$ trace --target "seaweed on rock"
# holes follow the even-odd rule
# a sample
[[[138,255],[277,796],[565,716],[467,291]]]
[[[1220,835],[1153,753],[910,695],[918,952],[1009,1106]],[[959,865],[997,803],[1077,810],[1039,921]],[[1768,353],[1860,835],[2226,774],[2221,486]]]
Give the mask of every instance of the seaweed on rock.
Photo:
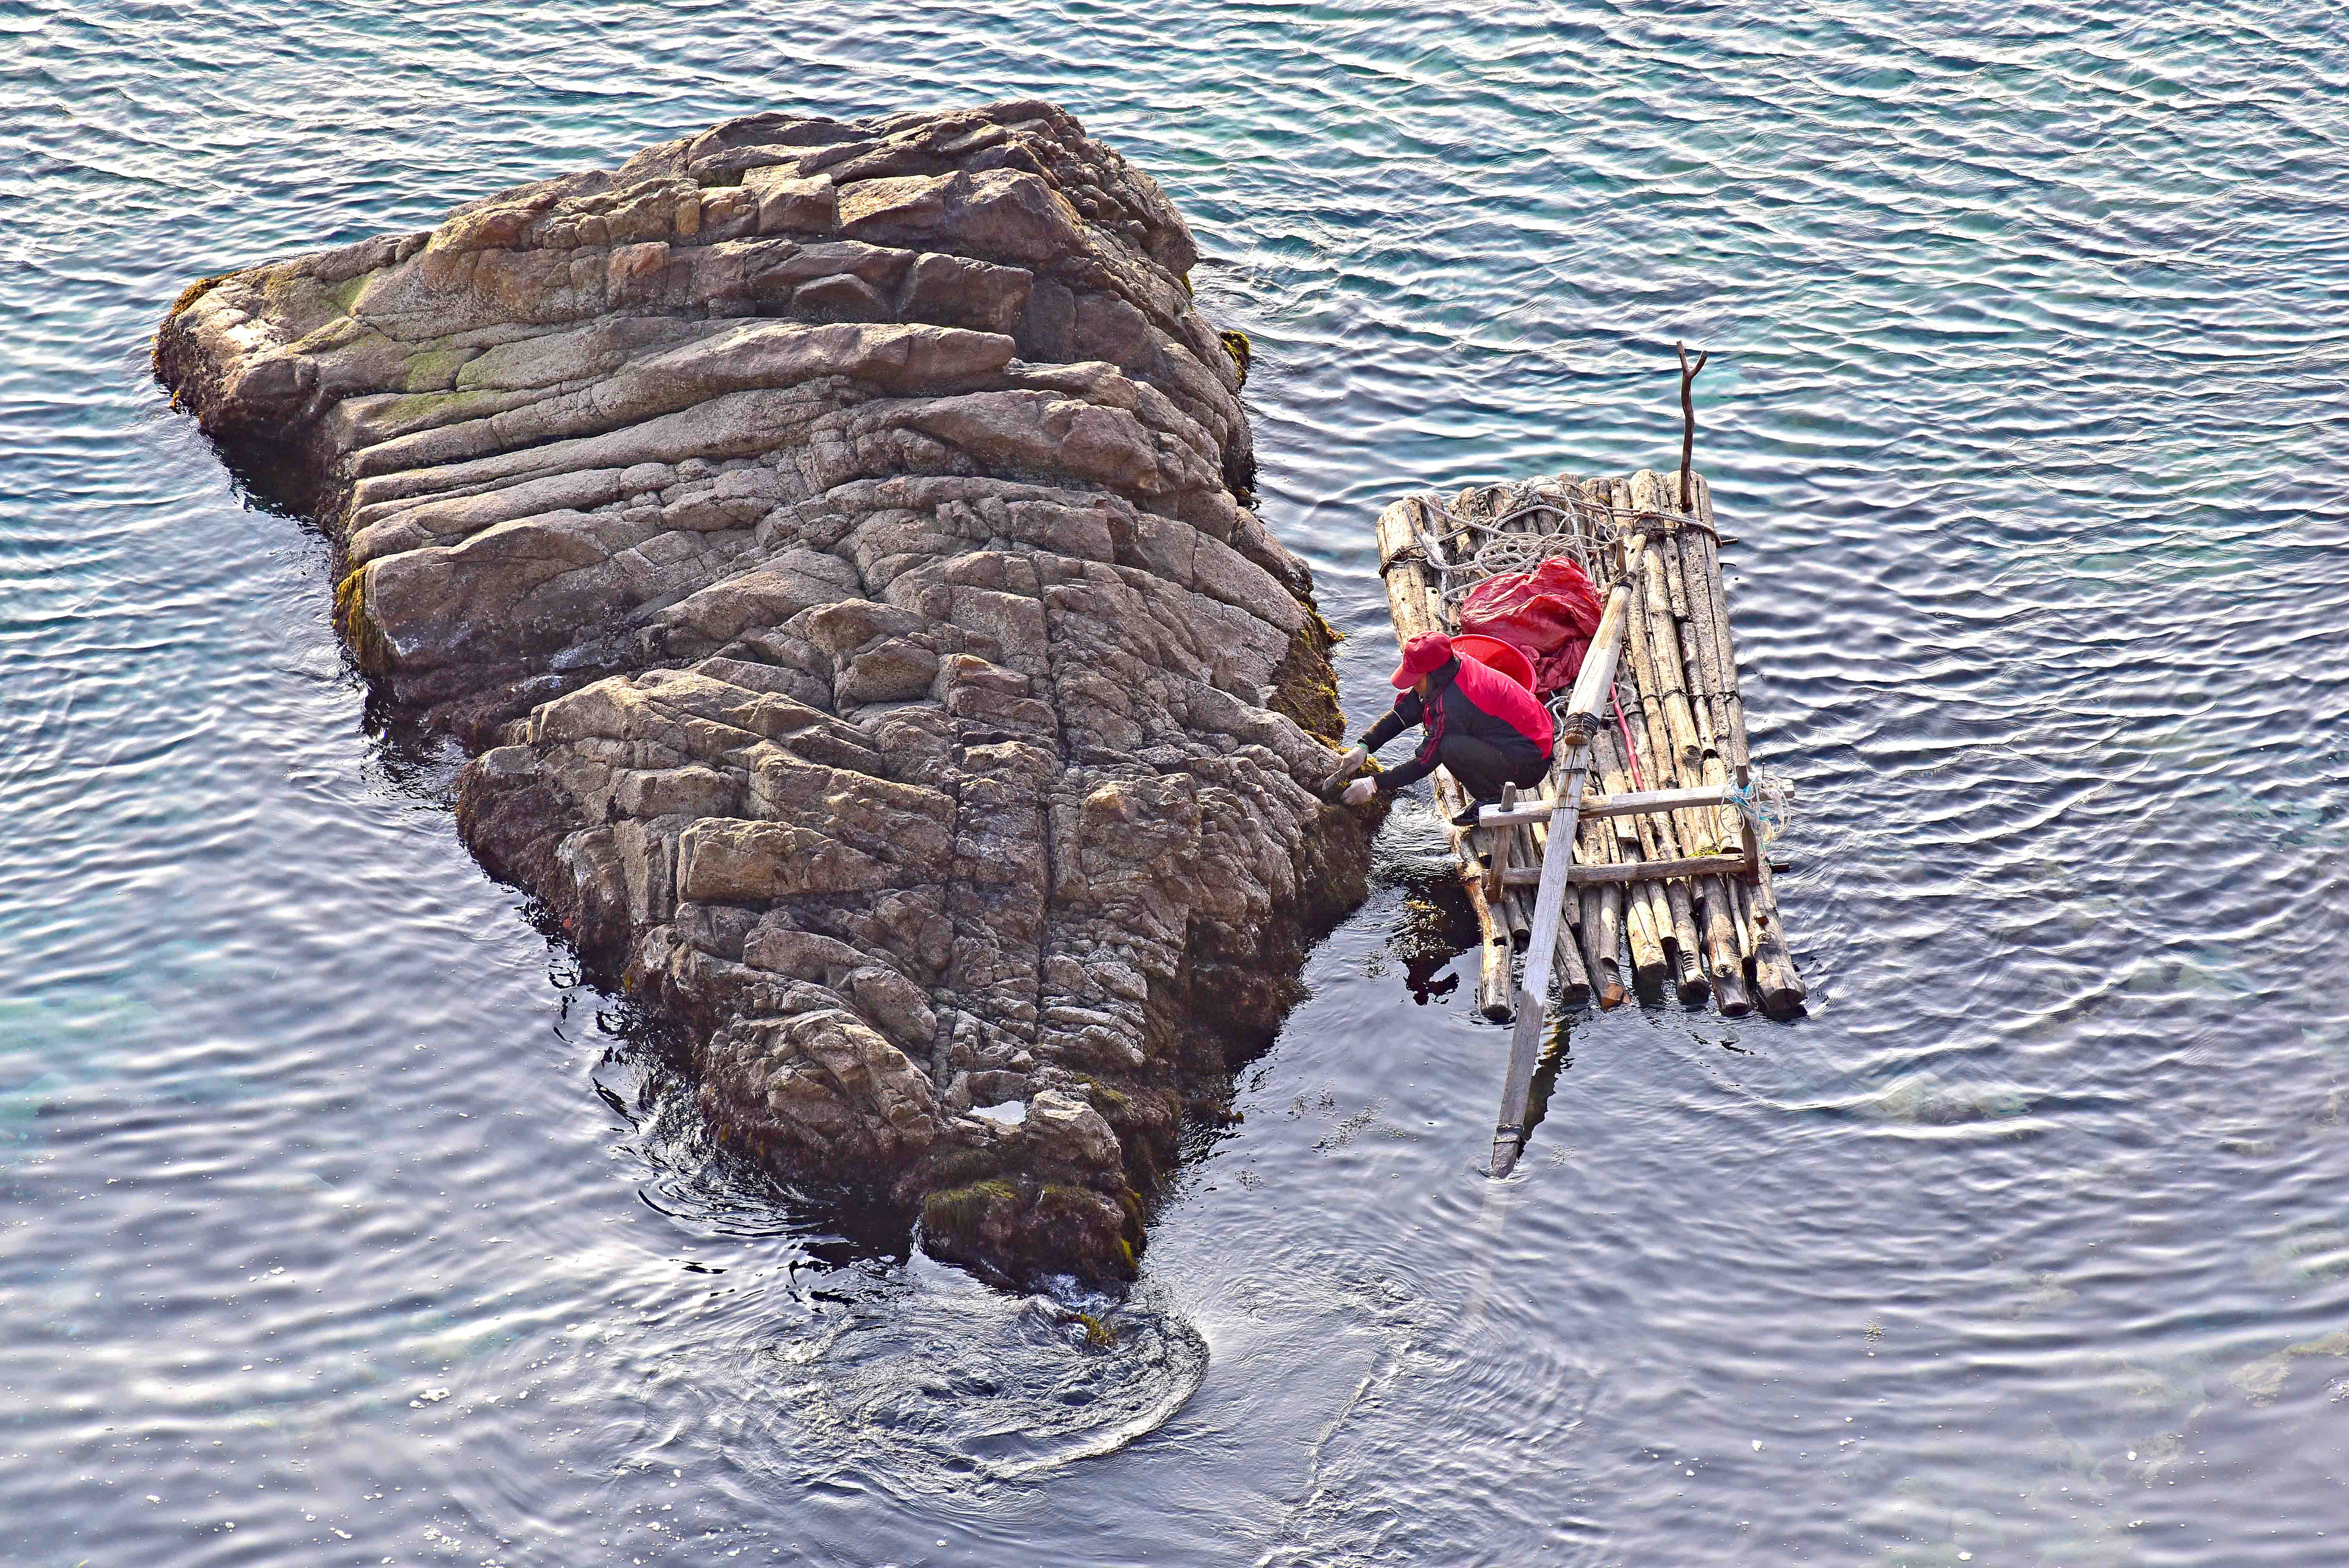
[[[1340,719],[1309,574],[1247,507],[1255,461],[1238,393],[1247,352],[1192,304],[1193,240],[1159,188],[1050,104],[1022,102],[854,123],[762,114],[458,208],[437,228],[224,273],[182,294],[157,335],[156,373],[258,490],[316,518],[336,546],[336,624],[380,699],[405,722],[465,743],[457,820],[483,866],[543,900],[590,959],[688,1030],[703,1112],[727,1143],[793,1175],[885,1201],[937,1252],[999,1277],[1132,1275],[1148,1200],[1174,1164],[1180,1119],[1278,1025],[1308,941],[1363,894],[1372,820],[1325,801]]]

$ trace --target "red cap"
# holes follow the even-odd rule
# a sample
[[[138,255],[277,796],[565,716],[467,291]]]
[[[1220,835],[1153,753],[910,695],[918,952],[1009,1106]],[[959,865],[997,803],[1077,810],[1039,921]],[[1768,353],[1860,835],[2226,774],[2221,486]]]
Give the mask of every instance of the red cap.
[[[1450,636],[1440,633],[1431,633],[1413,637],[1403,646],[1402,662],[1391,682],[1397,689],[1411,686],[1418,679],[1442,667],[1454,656]]]

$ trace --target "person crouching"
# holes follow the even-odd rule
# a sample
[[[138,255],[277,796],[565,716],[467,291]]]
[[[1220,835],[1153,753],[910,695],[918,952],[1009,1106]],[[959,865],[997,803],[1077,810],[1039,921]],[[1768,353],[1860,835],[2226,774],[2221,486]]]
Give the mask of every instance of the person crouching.
[[[1471,799],[1454,825],[1471,827],[1481,806],[1498,802],[1505,786],[1537,784],[1547,771],[1555,737],[1551,716],[1533,695],[1515,680],[1478,662],[1457,656],[1447,635],[1438,633],[1411,638],[1392,684],[1404,691],[1393,706],[1340,761],[1341,777],[1409,727],[1423,725],[1426,733],[1413,758],[1398,768],[1350,782],[1341,799],[1357,806],[1380,794],[1392,795],[1425,776],[1440,762]]]

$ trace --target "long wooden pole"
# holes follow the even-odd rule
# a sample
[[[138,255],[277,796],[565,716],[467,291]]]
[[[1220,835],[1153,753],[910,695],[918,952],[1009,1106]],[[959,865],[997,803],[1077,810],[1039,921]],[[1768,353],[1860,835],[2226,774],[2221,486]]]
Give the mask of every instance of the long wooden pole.
[[[1662,861],[1628,861],[1575,864],[1568,873],[1569,884],[1576,887],[1645,883],[1665,879],[1717,874],[1739,875],[1748,865],[1744,856],[1732,854],[1682,858]],[[1540,873],[1529,868],[1508,870],[1505,874],[1507,886],[1525,886],[1537,882]],[[1734,931],[1728,935],[1734,952]]]
[[[1691,480],[1695,424],[1693,412],[1692,387],[1694,379],[1709,361],[1709,351],[1702,351],[1693,366],[1690,365],[1685,344],[1676,345],[1681,368],[1681,396],[1684,425],[1680,479],[1680,510],[1684,515],[1692,512],[1693,502]]]
[[[1561,921],[1557,934],[1556,954],[1562,1006],[1569,1010],[1582,1006],[1593,994],[1593,982],[1579,948],[1577,931],[1579,922],[1579,902],[1570,895],[1562,904],[1567,918]],[[1557,799],[1564,781],[1558,768],[1564,758],[1554,758],[1553,770],[1543,782],[1543,817],[1526,828],[1538,852],[1547,853],[1549,811]]]
[[[1625,934],[1632,954],[1634,978],[1644,992],[1660,986],[1669,972],[1661,943],[1671,934],[1671,920],[1660,887],[1653,882],[1627,881],[1625,903]],[[1593,753],[1599,777],[1612,796],[1630,791],[1618,737],[1602,715],[1601,727],[1593,741]],[[1630,870],[1640,869],[1647,860],[1636,817],[1613,818],[1614,859]]]
[[[1710,982],[1702,957],[1702,947],[1695,923],[1692,886],[1687,878],[1674,878],[1665,882],[1664,890],[1677,955],[1677,993],[1684,1005],[1701,1001],[1710,995]],[[1675,817],[1671,811],[1658,811],[1640,816],[1643,836],[1652,844],[1651,859],[1668,861],[1682,858],[1682,851],[1675,829]],[[1651,745],[1650,732],[1643,728],[1632,732],[1631,760],[1640,763],[1642,777],[1653,783],[1654,758],[1640,762],[1640,748]],[[1678,795],[1681,791],[1651,789],[1650,794]]]
[[[1799,1010],[1807,997],[1807,985],[1785,945],[1766,856],[1760,856],[1746,897],[1756,985],[1763,1009],[1773,1017],[1785,1018]],[[1692,531],[1694,554],[1685,559],[1702,562],[1713,591],[1705,608],[1713,623],[1713,640],[1718,658],[1722,710],[1727,732],[1723,745],[1727,763],[1742,772],[1749,767],[1749,758],[1734,651],[1726,612],[1725,587],[1721,581],[1717,536]],[[1709,525],[1715,521],[1710,487],[1701,480],[1695,483],[1696,514]]]
[[[1667,632],[1642,644],[1635,674],[1648,695],[1642,705],[1648,722],[1651,768],[1661,779],[1693,786],[1704,783],[1701,761],[1702,742],[1690,732],[1694,728],[1683,695],[1676,713],[1667,700],[1668,690],[1686,691],[1678,656],[1676,633]],[[1674,813],[1675,835],[1682,849],[1689,854],[1708,854],[1720,847],[1708,813],[1689,809]],[[1665,511],[1668,506],[1664,478],[1643,469],[1623,481],[1622,499],[1634,511]],[[1671,625],[1670,607],[1659,612],[1667,627]]]
[[[1493,1146],[1491,1174],[1505,1178],[1515,1167],[1525,1136],[1531,1083],[1547,1020],[1548,988],[1582,795],[1588,768],[1589,740],[1613,682],[1629,609],[1630,578],[1648,541],[1639,534],[1628,547],[1624,578],[1611,590],[1570,696],[1563,728],[1568,748],[1561,787],[1553,808],[1535,904],[1533,934],[1527,952],[1513,1033],[1508,1068]]]
[[[1484,889],[1485,864],[1474,841],[1475,832],[1453,826],[1448,820],[1466,808],[1448,776],[1439,773],[1431,782],[1446,824],[1445,829],[1462,862],[1464,891],[1480,934],[1477,1006],[1482,1016],[1496,1023],[1509,1018],[1511,948],[1504,913],[1487,902]],[[1406,497],[1382,511],[1376,528],[1381,563],[1399,643],[1423,633],[1444,630],[1426,568],[1416,548],[1416,500]]]
[[[1632,789],[1605,793],[1586,792],[1579,807],[1583,818],[1630,816],[1700,806],[1717,807],[1729,801],[1724,789],[1716,786],[1682,789]],[[1479,826],[1490,828],[1523,822],[1547,821],[1550,813],[1549,805],[1522,802],[1513,808],[1485,806],[1480,814]]]

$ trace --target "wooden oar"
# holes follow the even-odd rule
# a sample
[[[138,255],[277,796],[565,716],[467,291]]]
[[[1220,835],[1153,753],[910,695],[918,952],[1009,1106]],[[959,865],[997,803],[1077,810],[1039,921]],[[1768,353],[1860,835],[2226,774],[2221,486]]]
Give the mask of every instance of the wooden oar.
[[[1599,726],[1600,707],[1611,690],[1629,609],[1631,579],[1649,540],[1640,533],[1627,547],[1624,574],[1609,593],[1600,622],[1576,680],[1561,728],[1564,738],[1560,786],[1553,804],[1514,1027],[1508,1067],[1493,1146],[1491,1175],[1503,1178],[1513,1171],[1523,1143],[1531,1084],[1547,1016],[1547,995],[1581,799],[1588,769],[1589,740]]]

